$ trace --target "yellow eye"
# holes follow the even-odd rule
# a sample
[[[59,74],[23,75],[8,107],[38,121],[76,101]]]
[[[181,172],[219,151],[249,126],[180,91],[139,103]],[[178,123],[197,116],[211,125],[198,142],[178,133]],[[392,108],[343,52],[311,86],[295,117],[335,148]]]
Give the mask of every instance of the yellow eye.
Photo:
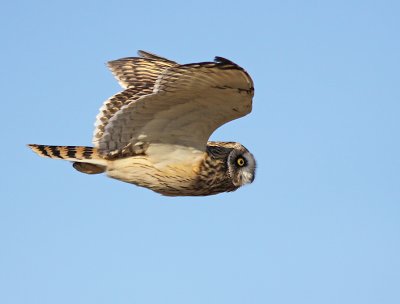
[[[245,164],[245,159],[241,157],[239,157],[236,161],[238,166],[243,167]]]

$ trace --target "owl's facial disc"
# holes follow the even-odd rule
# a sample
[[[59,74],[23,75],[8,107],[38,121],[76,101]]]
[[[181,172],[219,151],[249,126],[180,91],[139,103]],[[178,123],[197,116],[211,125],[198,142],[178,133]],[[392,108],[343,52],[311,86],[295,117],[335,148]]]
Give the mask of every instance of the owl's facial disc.
[[[252,154],[243,147],[243,149],[233,149],[228,158],[228,166],[230,175],[232,179],[233,184],[238,187],[247,184],[254,182],[256,164],[255,160]]]

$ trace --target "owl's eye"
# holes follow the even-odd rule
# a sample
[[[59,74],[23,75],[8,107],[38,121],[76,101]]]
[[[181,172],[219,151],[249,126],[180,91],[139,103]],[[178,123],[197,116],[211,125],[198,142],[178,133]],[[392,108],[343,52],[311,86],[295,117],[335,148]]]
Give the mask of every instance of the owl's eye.
[[[238,157],[240,158],[237,158],[236,162],[238,166],[243,167],[246,163],[245,159],[242,157]]]

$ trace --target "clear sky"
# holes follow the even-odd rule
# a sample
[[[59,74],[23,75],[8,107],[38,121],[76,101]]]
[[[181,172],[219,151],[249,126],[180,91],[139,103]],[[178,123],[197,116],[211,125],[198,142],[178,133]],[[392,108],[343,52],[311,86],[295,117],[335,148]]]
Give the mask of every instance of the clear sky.
[[[304,303],[309,304],[400,303],[400,85],[400,5],[398,1],[240,1],[75,1],[17,1],[4,1],[0,12],[2,108],[3,122],[1,150],[2,162],[0,209],[0,303],[9,304],[169,303],[174,304]],[[226,57],[243,66],[253,77],[255,84],[254,106],[251,115],[226,125],[213,134],[212,139],[239,141],[252,151],[258,162],[256,182],[233,193],[201,198],[166,198],[147,190],[100,176],[90,176],[78,173],[66,162],[39,158],[24,146],[28,143],[71,145],[90,145],[94,119],[103,101],[120,90],[119,86],[105,66],[106,61],[135,55],[137,49],[144,49],[183,63],[212,60],[215,55]]]

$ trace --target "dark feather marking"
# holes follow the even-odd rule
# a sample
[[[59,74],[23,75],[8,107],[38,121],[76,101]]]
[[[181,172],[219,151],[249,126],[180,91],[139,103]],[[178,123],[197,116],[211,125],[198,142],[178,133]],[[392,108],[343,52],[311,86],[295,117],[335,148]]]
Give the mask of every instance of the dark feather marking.
[[[233,89],[233,87],[227,86],[212,86],[212,88],[223,89]]]
[[[84,147],[83,153],[83,157],[86,159],[91,159],[93,154],[93,148],[91,147]]]
[[[43,155],[47,157],[51,157],[48,153],[45,148],[47,146],[43,145],[37,145],[36,147],[39,149],[42,154]]]
[[[217,56],[214,59],[215,63],[216,62],[227,64],[234,65],[236,66],[237,65],[233,62],[223,57]]]
[[[70,158],[75,158],[76,156],[76,148],[74,147],[67,147],[67,157]]]
[[[63,158],[60,153],[59,148],[55,146],[48,146],[49,150],[50,149],[52,156],[62,159],[63,159]]]

